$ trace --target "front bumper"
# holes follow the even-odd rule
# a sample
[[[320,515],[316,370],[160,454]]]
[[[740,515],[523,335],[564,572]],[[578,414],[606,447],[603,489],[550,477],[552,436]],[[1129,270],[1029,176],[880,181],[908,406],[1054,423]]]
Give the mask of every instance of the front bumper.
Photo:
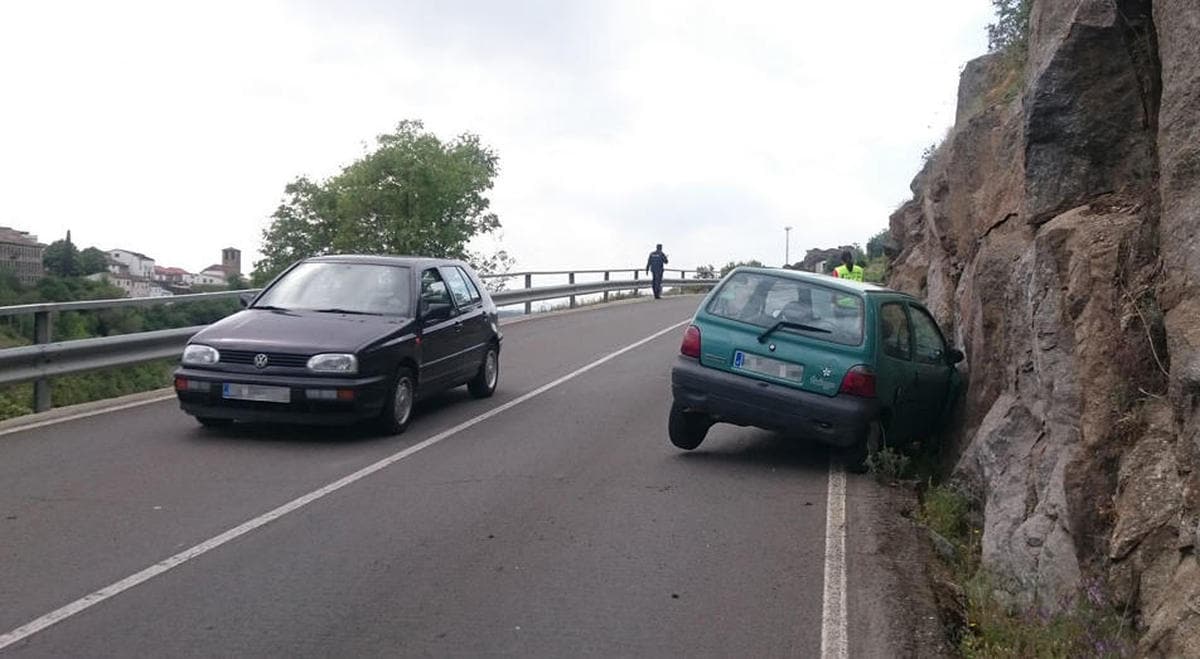
[[[388,382],[384,376],[347,378],[249,374],[200,369],[178,368],[174,378],[208,384],[208,391],[176,390],[182,411],[194,416],[250,422],[310,424],[315,425],[347,425],[377,417],[381,412],[387,397]],[[287,387],[291,390],[290,403],[280,403],[249,401],[223,398],[222,393],[224,383],[231,383]],[[306,392],[311,389],[332,390],[350,390],[354,392],[353,400],[310,400]]]
[[[878,400],[841,395],[832,397],[799,390],[702,366],[694,359],[679,357],[672,371],[674,402],[688,411],[705,413],[717,421],[743,426],[754,426],[841,447],[853,446],[865,440],[871,423],[879,417]]]

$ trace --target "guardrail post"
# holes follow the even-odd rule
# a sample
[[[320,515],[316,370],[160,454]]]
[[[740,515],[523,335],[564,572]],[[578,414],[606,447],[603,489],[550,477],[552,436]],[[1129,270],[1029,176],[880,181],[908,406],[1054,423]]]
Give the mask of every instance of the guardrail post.
[[[634,270],[633,273],[635,281],[640,279],[640,275],[641,271],[639,270]],[[633,295],[636,297],[640,288],[635,285],[635,287],[633,290]]]
[[[532,274],[525,274],[524,279],[524,288],[528,289],[532,288]],[[524,305],[524,312],[527,316],[532,313],[532,303],[527,301]]]
[[[43,412],[51,409],[51,394],[50,383],[46,378],[35,380],[34,385],[33,407],[35,412]],[[34,313],[34,344],[41,344],[49,343],[51,339],[51,316],[48,310]]]
[[[575,309],[577,305],[576,295],[571,295],[569,299],[569,308]],[[575,277],[575,273],[573,272],[568,273],[569,279],[569,284],[572,285],[576,284]]]
[[[603,294],[603,302],[609,302],[609,293],[606,289]],[[604,281],[606,282],[610,281],[610,272],[605,270],[604,275]]]

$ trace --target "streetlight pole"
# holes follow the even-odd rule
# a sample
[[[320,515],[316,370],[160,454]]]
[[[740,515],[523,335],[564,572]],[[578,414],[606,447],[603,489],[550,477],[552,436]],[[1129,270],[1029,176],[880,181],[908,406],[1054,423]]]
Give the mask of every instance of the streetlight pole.
[[[790,265],[790,232],[792,228],[791,226],[785,226],[785,267]]]

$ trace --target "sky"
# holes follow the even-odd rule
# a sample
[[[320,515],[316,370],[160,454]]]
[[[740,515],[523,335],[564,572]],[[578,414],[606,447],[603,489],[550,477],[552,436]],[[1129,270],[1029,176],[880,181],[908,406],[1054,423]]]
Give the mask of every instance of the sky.
[[[257,259],[263,231],[291,179],[332,176],[403,119],[418,119],[442,138],[474,132],[500,156],[500,172],[489,195],[503,229],[472,243],[477,251],[507,250],[521,269],[638,267],[659,241],[675,266],[687,268],[747,259],[783,264],[789,225],[791,262],[809,248],[860,242],[886,227],[888,215],[907,198],[925,147],[942,139],[953,120],[958,76],[964,62],[985,52],[990,0],[861,0],[850,2],[647,0],[214,1],[193,3],[101,1],[0,3],[0,224],[36,233],[47,244],[71,231],[76,245],[139,250],[165,265],[197,270],[218,261],[223,246],[242,248],[245,270]]]

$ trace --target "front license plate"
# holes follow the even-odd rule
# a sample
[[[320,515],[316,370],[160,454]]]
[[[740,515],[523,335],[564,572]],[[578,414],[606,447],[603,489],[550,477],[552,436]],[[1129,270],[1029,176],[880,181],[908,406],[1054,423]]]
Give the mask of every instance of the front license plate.
[[[291,388],[231,383],[223,383],[223,398],[241,400],[277,403],[289,403],[291,398]]]
[[[734,351],[734,368],[781,379],[799,382],[803,380],[803,366],[767,357],[746,353],[742,351]]]

